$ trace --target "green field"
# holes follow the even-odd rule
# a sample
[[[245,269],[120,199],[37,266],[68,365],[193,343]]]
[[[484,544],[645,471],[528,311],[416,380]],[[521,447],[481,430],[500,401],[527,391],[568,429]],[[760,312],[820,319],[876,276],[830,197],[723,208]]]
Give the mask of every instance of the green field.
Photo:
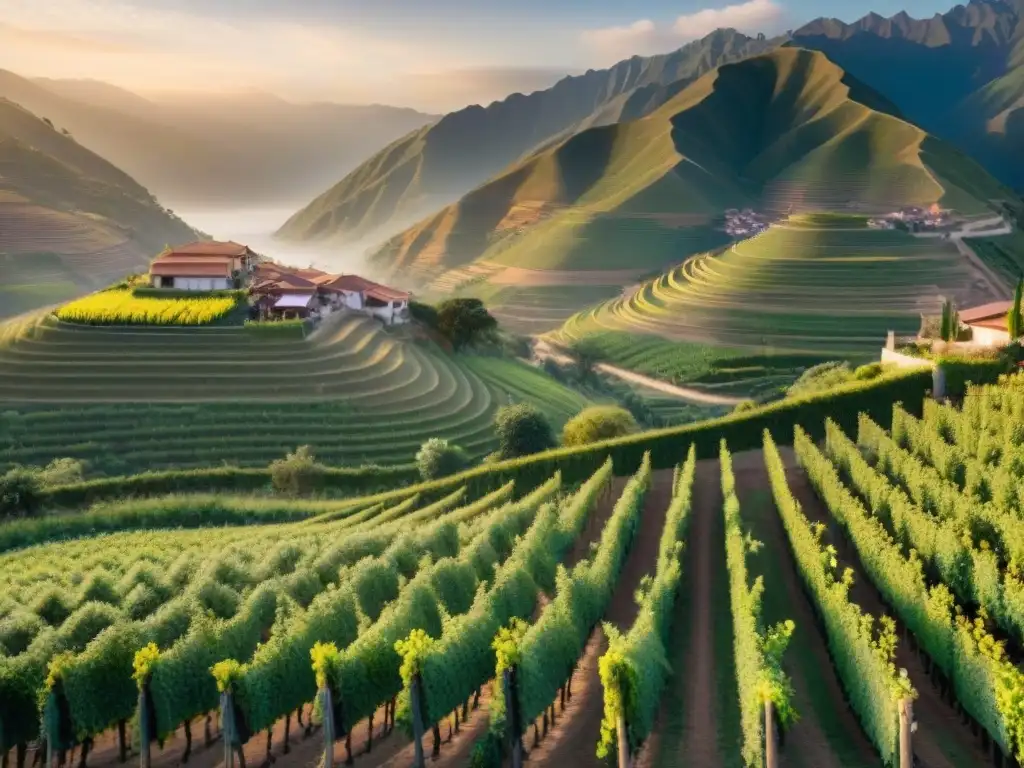
[[[1024,276],[1024,232],[1016,228],[1011,234],[987,238],[965,238],[965,241],[985,263],[1000,275],[1008,285],[1012,285]]]
[[[570,340],[611,331],[653,336],[695,345],[738,349],[759,357],[801,355],[859,358],[876,355],[890,329],[901,335],[917,333],[922,313],[936,313],[944,295],[954,297],[963,305],[988,298],[976,292],[969,266],[951,242],[915,238],[899,231],[871,230],[845,217],[840,228],[832,215],[796,215],[751,239],[740,241],[721,253],[701,255],[645,285],[631,297],[612,300],[571,318],[554,338]]]
[[[496,409],[512,400],[541,404],[558,427],[585,405],[585,399],[536,370],[497,358],[465,358],[397,339],[381,330],[372,319],[348,317],[308,340],[227,327],[192,329],[86,327],[61,323],[51,318],[24,322],[0,348],[0,464],[44,464],[56,456],[85,458],[97,474],[118,474],[163,468],[196,467],[227,462],[243,466],[261,466],[302,444],[311,444],[321,461],[341,465],[409,463],[423,441],[434,436],[449,438],[478,458],[496,447],[491,423]]]
[[[1024,695],[1024,671],[1016,663],[1024,634],[1017,577],[1009,565],[1024,555],[1020,526],[1019,447],[1010,441],[1022,425],[1021,377],[968,393],[960,410],[924,399],[926,383],[917,373],[903,373],[903,385],[859,384],[807,401],[808,432],[782,417],[723,424],[737,453],[698,431],[639,435],[580,450],[552,452],[360,500],[254,500],[251,523],[192,530],[120,531],[49,542],[0,554],[0,720],[11,756],[44,734],[68,733],[65,749],[101,737],[117,745],[117,722],[132,723],[142,694],[164,754],[179,755],[205,715],[218,709],[222,687],[251,730],[241,737],[247,760],[270,753],[281,768],[298,768],[321,750],[321,739],[301,748],[276,726],[315,699],[318,676],[347,716],[335,749],[343,760],[346,736],[366,734],[373,712],[422,682],[425,731],[436,725],[438,757],[455,760],[468,744],[441,731],[458,710],[469,741],[497,749],[504,713],[465,704],[511,660],[520,695],[510,700],[528,725],[556,707],[569,680],[575,713],[528,732],[532,764],[555,768],[616,745],[601,720],[606,707],[622,704],[633,756],[646,741],[651,765],[761,766],[765,741],[762,691],[769,690],[778,712],[796,711],[779,747],[787,765],[849,768],[891,763],[897,753],[900,700],[914,697],[913,751],[923,763],[967,768],[990,761],[993,743],[1004,756],[1024,754],[1014,702]],[[109,504],[97,511],[176,519],[187,496]],[[382,756],[412,757],[410,737],[401,730],[379,736]],[[491,366],[487,374],[509,383],[524,375],[515,367]],[[222,745],[196,738],[193,756],[219,755]],[[115,764],[116,750],[90,754],[97,768]],[[224,496],[222,503],[240,513],[246,498]],[[419,677],[399,674],[415,652]],[[778,444],[756,428],[761,423],[777,427]],[[792,622],[782,644],[777,622]],[[891,404],[898,395],[918,416]]]
[[[460,295],[479,296],[485,301],[491,314],[498,320],[502,327],[514,332],[529,335],[542,333],[556,329],[577,311],[595,303],[609,299],[621,293],[622,287],[601,285],[497,286],[487,283],[481,283],[459,291]]]

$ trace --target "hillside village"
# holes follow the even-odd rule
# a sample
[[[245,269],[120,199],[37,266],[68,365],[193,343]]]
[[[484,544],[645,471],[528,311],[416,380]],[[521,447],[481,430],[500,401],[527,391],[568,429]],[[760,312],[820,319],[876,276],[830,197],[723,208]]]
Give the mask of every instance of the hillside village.
[[[248,293],[251,319],[259,321],[301,319],[315,322],[337,311],[361,312],[381,320],[387,326],[409,322],[410,293],[389,287],[354,274],[331,274],[315,268],[294,268],[274,262],[255,253],[247,246],[235,242],[199,241],[168,248],[152,261],[149,272],[150,286],[156,289],[193,292],[199,295],[214,291],[243,290]]]
[[[892,229],[903,228],[913,232],[940,230],[955,223],[954,211],[947,209],[942,209],[937,203],[925,208],[911,206],[880,216],[869,218],[868,227],[878,229]]]

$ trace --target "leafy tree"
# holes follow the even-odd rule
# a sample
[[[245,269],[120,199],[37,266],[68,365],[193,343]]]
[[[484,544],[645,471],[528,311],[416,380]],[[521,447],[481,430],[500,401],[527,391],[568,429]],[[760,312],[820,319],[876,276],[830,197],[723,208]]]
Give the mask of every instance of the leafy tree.
[[[563,428],[562,441],[565,446],[580,446],[630,434],[640,429],[632,413],[624,408],[616,406],[595,406],[583,410],[567,422]]]
[[[38,513],[42,502],[40,481],[38,474],[25,468],[17,467],[9,471],[0,478],[0,519],[16,517],[30,517]]]
[[[1024,334],[1024,318],[1022,318],[1022,293],[1024,293],[1024,279],[1018,281],[1015,291],[1012,306],[1008,316],[1008,329],[1011,340],[1015,340]]]
[[[291,495],[309,494],[316,486],[318,478],[322,475],[323,468],[315,459],[312,449],[308,444],[298,447],[294,452],[286,454],[285,458],[273,461],[269,466],[272,485],[279,492]]]
[[[495,417],[495,428],[499,440],[500,452],[504,458],[514,458],[543,451],[555,446],[555,441],[550,423],[545,415],[534,406],[525,404],[501,407]]]
[[[420,475],[426,481],[433,480],[457,473],[468,466],[469,460],[465,451],[460,447],[440,438],[431,438],[423,443],[415,458]]]
[[[437,328],[452,344],[456,350],[481,342],[493,340],[498,325],[495,319],[487,310],[482,301],[474,298],[454,298],[441,303],[437,308]]]
[[[438,326],[438,311],[433,305],[415,301],[410,301],[409,306],[411,317],[429,328],[436,329]]]

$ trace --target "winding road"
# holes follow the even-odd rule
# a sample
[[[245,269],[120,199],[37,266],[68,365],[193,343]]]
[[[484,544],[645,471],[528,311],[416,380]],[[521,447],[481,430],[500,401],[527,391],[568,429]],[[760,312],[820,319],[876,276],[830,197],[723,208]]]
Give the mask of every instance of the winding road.
[[[735,406],[744,399],[731,396],[713,394],[690,388],[678,386],[606,363],[597,363],[593,369],[628,382],[690,402],[708,405]],[[561,364],[572,364],[575,359],[555,350],[548,342],[537,339],[533,349],[535,357],[540,360],[551,359]]]

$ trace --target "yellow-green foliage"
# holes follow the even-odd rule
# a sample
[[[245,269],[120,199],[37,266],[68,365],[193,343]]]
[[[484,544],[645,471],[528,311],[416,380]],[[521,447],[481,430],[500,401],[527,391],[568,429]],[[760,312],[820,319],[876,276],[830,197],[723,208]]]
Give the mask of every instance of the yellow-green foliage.
[[[223,317],[237,305],[236,299],[219,297],[170,298],[135,297],[129,290],[112,290],[98,292],[69,303],[57,310],[56,315],[62,321],[92,325],[113,325],[130,324],[153,325],[202,325],[211,323]]]
[[[563,429],[562,443],[567,446],[578,446],[627,435],[639,431],[636,421],[628,411],[618,406],[595,406],[583,410],[568,422]]]

